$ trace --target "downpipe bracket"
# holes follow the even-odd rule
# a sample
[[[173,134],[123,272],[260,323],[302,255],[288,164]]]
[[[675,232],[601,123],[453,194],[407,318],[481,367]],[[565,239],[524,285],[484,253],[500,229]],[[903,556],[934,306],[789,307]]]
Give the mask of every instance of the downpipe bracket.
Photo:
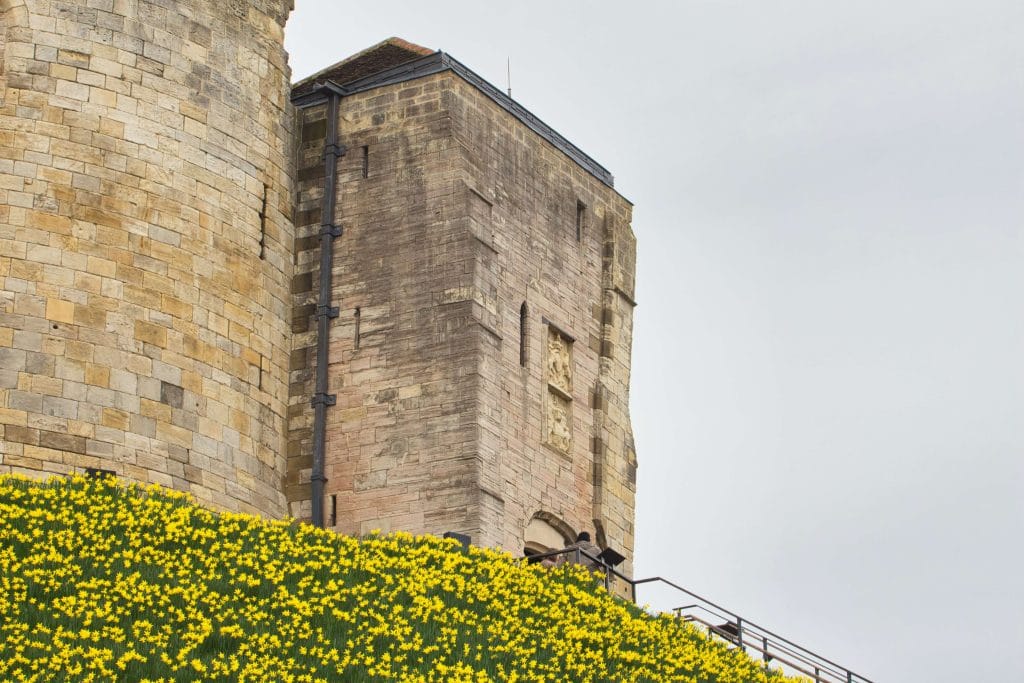
[[[347,151],[347,147],[343,144],[339,143],[330,143],[325,146],[323,155],[326,160],[329,157],[340,157],[345,155]]]
[[[334,306],[318,305],[314,314],[317,318],[325,316],[332,319],[340,316],[340,307]]]
[[[322,224],[318,233],[320,237],[328,236],[332,238],[337,238],[341,236],[343,232],[342,226],[330,224]]]

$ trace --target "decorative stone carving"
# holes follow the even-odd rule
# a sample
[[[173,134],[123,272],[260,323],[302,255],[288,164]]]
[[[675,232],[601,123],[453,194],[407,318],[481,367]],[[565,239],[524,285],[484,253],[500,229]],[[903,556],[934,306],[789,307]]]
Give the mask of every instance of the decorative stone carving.
[[[570,450],[572,436],[572,403],[554,391],[549,391],[548,399],[547,434],[547,443],[565,452]]]
[[[566,453],[570,451],[572,436],[572,342],[555,328],[549,326],[547,344],[547,401],[544,442]]]
[[[566,394],[571,395],[572,385],[571,342],[556,330],[549,327],[548,332],[548,383]]]

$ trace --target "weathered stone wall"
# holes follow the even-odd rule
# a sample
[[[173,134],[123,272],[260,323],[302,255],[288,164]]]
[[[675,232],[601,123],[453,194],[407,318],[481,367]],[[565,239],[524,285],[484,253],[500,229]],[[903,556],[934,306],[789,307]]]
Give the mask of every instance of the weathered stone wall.
[[[599,541],[631,556],[636,465],[628,409],[635,245],[629,203],[458,76],[444,73],[343,98],[338,125],[347,153],[339,165],[338,220],[345,232],[335,243],[334,305],[341,307],[330,336],[330,389],[338,403],[328,411],[326,509],[329,524],[345,533],[364,533],[374,528],[440,533],[449,529],[472,534],[475,543],[521,550],[530,520],[538,517],[563,530],[596,530]],[[308,518],[314,354],[314,321],[326,113],[323,105],[301,112],[297,266],[293,326],[297,334],[293,357],[288,497],[293,515]],[[525,321],[525,352],[521,353],[521,323]]]
[[[596,531],[596,541],[632,557],[636,460],[628,408],[635,252],[630,203],[463,80],[456,79],[450,108],[455,136],[462,149],[464,191],[471,204],[467,228],[476,240],[474,289],[478,315],[500,334],[484,339],[478,399],[480,494],[485,543],[519,550],[531,518],[557,519],[560,527]]]
[[[342,98],[338,134],[348,153],[339,161],[336,220],[344,231],[334,244],[333,302],[341,311],[332,323],[329,356],[330,393],[336,394],[337,405],[327,410],[325,510],[327,524],[344,533],[365,533],[376,528],[435,533],[476,530],[477,427],[475,417],[481,335],[487,335],[473,311],[474,247],[461,216],[463,198],[455,192],[460,150],[454,143],[445,104],[452,79],[444,74]],[[288,488],[292,515],[309,518],[313,376],[315,362],[315,308],[319,283],[318,244],[324,169],[325,104],[300,113],[297,263],[293,325],[296,334],[293,358]]]
[[[7,0],[0,4],[0,44],[3,48],[3,87],[0,114],[0,472],[64,473],[92,466],[132,479],[181,488],[216,506],[277,516],[284,513],[284,431],[287,400],[289,288],[292,276],[290,79],[282,35],[291,0],[234,0],[230,2],[129,0]]]

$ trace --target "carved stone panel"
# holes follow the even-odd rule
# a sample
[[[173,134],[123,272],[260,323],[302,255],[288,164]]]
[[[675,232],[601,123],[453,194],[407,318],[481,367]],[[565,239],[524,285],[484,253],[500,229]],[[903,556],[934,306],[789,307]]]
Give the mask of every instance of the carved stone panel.
[[[546,441],[550,445],[567,453],[570,449],[572,436],[572,403],[556,392],[549,389],[546,431]]]
[[[572,371],[571,342],[556,330],[549,327],[548,331],[547,378],[549,384],[560,390],[568,396],[572,391]]]
[[[546,416],[544,434],[544,439],[547,444],[566,453],[570,452],[572,437],[572,341],[554,328],[549,326],[547,338],[547,356],[546,361],[547,391]]]

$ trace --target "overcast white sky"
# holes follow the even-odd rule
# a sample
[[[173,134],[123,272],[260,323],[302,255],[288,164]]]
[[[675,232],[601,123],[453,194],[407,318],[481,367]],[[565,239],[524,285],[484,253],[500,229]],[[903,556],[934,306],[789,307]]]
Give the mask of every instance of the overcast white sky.
[[[509,58],[514,97],[612,171],[619,191],[634,202],[639,254],[632,407],[639,461],[636,574],[666,576],[879,682],[1023,681],[1024,666],[1024,4],[1018,0],[679,2],[372,2],[297,0],[286,37],[296,80],[391,35],[447,52],[504,89]]]

